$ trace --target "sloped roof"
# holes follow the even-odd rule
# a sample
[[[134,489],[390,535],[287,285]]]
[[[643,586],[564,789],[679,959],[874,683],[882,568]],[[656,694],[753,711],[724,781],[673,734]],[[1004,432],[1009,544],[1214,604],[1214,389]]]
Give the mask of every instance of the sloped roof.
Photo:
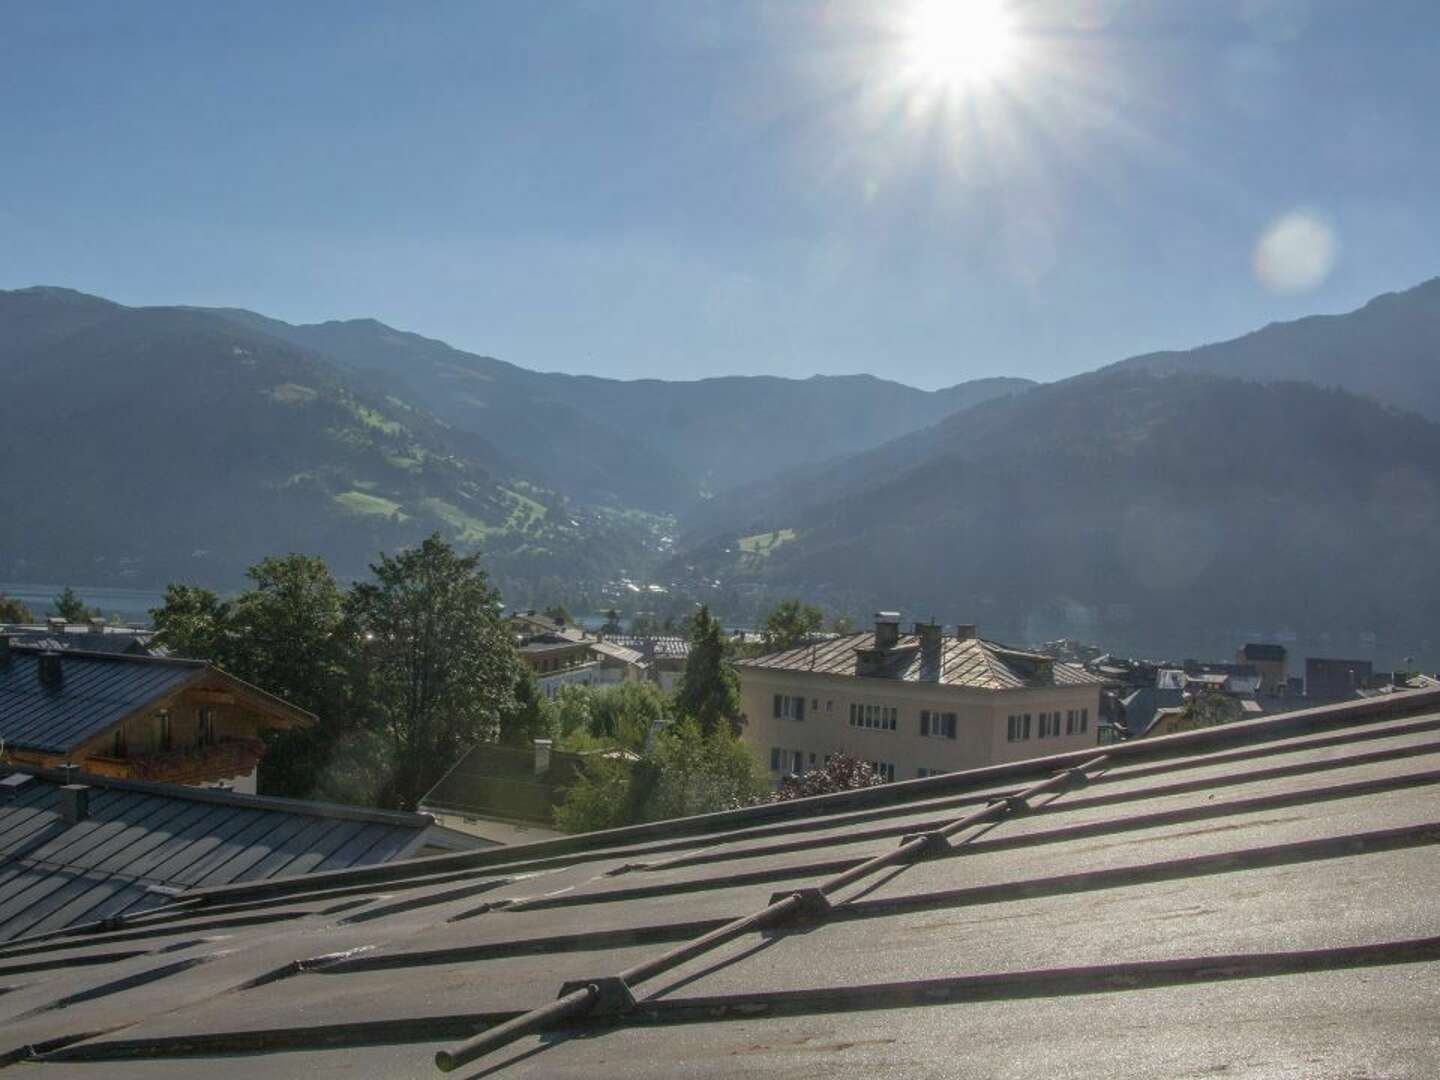
[[[662,660],[683,660],[689,657],[690,645],[689,638],[677,635],[648,636],[632,636],[616,635],[605,638],[606,642],[626,647],[641,653],[644,657]]]
[[[1103,685],[1105,680],[1086,671],[1082,666],[1055,661],[1044,654],[1018,649],[976,637],[962,639],[950,636],[942,637],[937,662],[930,660],[916,635],[901,635],[882,668],[868,669],[862,677],[859,654],[875,649],[875,633],[863,632],[735,662],[740,667],[917,682],[990,690],[1002,690],[1051,685]],[[1047,667],[1054,675],[1043,675]]]
[[[169,902],[169,891],[371,864],[414,853],[431,821],[427,816],[268,798],[173,785],[135,782],[78,774],[74,781],[89,786],[87,819],[68,825],[60,815],[57,788],[68,779],[60,772],[0,767],[0,780],[11,776],[24,784],[11,800],[0,797],[0,940],[55,931],[79,923],[144,911]]]
[[[313,715],[199,660],[67,651],[61,657],[63,676],[57,687],[40,682],[38,671],[43,650],[12,645],[8,660],[0,659],[0,737],[8,746],[54,753],[68,752],[111,726],[196,682],[215,681],[274,712],[298,721],[314,721]]]
[[[592,643],[591,647],[593,651],[607,657],[627,664],[641,665],[646,661],[643,653],[636,649],[607,640]]]
[[[47,624],[0,624],[0,633],[9,636],[13,642],[43,649],[60,651],[77,650],[95,653],[131,653],[139,655],[164,655],[164,649],[151,646],[155,635],[154,631],[115,626],[94,627],[89,624],[67,624],[63,627],[52,627]]]
[[[1440,802],[1440,691],[1428,690],[829,796],[533,844],[191,892],[172,905],[109,928],[0,946],[0,1055],[48,1063],[56,1075],[126,1080],[131,1077],[435,1077],[434,1055],[558,1000],[591,1002],[590,984],[615,996],[478,1058],[457,1075],[514,1078],[819,1076],[872,1080],[877,1076],[1432,1075],[1440,994]],[[733,920],[802,904],[788,898],[819,886],[831,907],[802,918]],[[628,969],[634,1007],[609,978]],[[906,840],[942,828],[949,841]]]

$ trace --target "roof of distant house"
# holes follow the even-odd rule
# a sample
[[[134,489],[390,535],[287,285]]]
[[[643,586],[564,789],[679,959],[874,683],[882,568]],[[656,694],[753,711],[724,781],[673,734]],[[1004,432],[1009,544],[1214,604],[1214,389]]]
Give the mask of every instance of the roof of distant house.
[[[1003,690],[1056,685],[1101,685],[1106,681],[1077,665],[1056,661],[1044,654],[1018,649],[976,637],[960,639],[953,635],[941,635],[938,651],[933,655],[922,648],[920,636],[902,635],[877,668],[864,667],[865,677],[992,690]],[[771,654],[735,661],[738,667],[860,677],[862,666],[861,654],[875,650],[875,633],[866,631]]]
[[[63,754],[125,719],[158,707],[164,700],[194,684],[212,680],[259,706],[299,722],[313,722],[313,715],[200,660],[66,651],[50,654],[60,663],[61,677],[56,684],[45,683],[39,676],[44,650],[24,645],[11,645],[7,660],[0,653],[0,739],[11,746]]]
[[[155,632],[151,630],[97,623],[62,623],[58,621],[52,623],[38,624],[0,624],[0,634],[10,637],[14,643],[50,650],[63,651],[73,650],[97,653],[131,653],[141,655],[164,655],[166,650],[154,644]]]
[[[883,1075],[1172,1076],[1195,1072],[1318,1075],[1432,1075],[1440,981],[1440,820],[1440,689],[1406,693],[954,774],[518,846],[190,891],[169,906],[110,926],[0,946],[0,1060],[33,1060],[76,1078],[178,1077],[220,1071],[230,1080],[341,1075],[434,1076],[434,1055],[556,1002],[563,985],[594,1011],[537,1021],[541,1030],[471,1063],[460,1075],[509,1080],[622,1075],[638,1080],[798,1074],[857,1078]]]
[[[627,664],[636,665],[642,665],[645,661],[645,655],[639,650],[616,642],[612,640],[605,640],[592,643],[591,647],[593,651],[611,659]]]
[[[616,635],[606,637],[606,642],[635,650],[648,659],[671,660],[682,660],[687,659],[690,651],[690,642],[688,638],[676,635],[644,636],[634,636]]]
[[[142,912],[162,905],[183,889],[374,864],[415,854],[433,821],[426,816],[248,795],[176,785],[110,779],[87,774],[0,767],[0,918],[0,940],[46,933],[83,923]],[[87,787],[88,808],[83,819],[68,822],[60,807],[60,787],[70,781]]]

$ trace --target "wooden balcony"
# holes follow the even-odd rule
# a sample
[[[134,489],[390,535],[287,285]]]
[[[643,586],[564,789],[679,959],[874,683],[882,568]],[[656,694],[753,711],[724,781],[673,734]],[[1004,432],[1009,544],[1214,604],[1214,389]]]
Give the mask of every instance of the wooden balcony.
[[[128,775],[135,779],[163,782],[189,784],[218,780],[250,773],[264,757],[265,745],[259,738],[227,738],[206,747],[189,747],[142,755],[132,755],[126,760],[129,766]]]

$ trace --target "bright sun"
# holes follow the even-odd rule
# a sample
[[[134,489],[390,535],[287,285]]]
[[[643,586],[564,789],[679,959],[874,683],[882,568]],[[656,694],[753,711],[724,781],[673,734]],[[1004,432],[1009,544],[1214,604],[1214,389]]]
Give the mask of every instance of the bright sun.
[[[915,78],[946,88],[972,88],[991,82],[1004,73],[1012,58],[1015,36],[1007,5],[1001,0],[918,0],[904,26],[907,57]]]

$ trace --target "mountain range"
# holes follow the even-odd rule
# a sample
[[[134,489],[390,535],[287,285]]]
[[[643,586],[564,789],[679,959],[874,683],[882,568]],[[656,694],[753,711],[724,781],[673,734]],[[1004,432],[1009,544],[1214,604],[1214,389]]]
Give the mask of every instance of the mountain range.
[[[1427,546],[1440,506],[1440,279],[1340,315],[1305,318],[1188,351],[1147,354],[1055,384],[991,378],[927,392],[870,376],[626,381],[535,371],[365,319],[296,325],[237,308],[128,307],[61,288],[0,291],[0,445],[6,476],[0,531],[0,579],[159,584],[176,577],[232,586],[249,561],[290,549],[322,553],[341,574],[357,574],[376,553],[436,530],[480,550],[512,596],[579,591],[619,575],[666,581],[678,603],[709,598],[738,619],[779,595],[798,593],[856,615],[876,604],[991,626],[994,636],[1027,642],[1066,633],[1138,650],[1226,649],[1240,635],[1298,641],[1328,652],[1431,656],[1440,645],[1423,616],[1440,591]]]

